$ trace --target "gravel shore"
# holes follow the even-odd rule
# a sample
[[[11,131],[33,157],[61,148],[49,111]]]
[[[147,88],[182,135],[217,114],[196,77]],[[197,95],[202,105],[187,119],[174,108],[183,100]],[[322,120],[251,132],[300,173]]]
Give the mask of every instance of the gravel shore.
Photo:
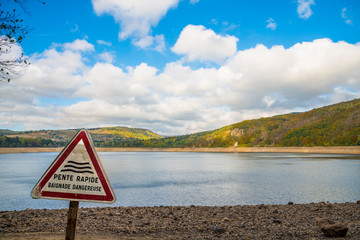
[[[199,206],[179,207],[175,206],[145,207],[80,208],[78,214],[76,239],[80,240],[99,239],[106,240],[121,239],[247,239],[328,239],[317,229],[315,218],[328,218],[332,221],[346,224],[349,229],[346,237],[336,239],[360,239],[360,201],[356,203],[320,203],[277,205],[235,206]],[[67,209],[55,210],[40,210],[28,209],[23,211],[8,211],[0,212],[0,239],[46,239],[51,240],[64,239],[67,219]]]

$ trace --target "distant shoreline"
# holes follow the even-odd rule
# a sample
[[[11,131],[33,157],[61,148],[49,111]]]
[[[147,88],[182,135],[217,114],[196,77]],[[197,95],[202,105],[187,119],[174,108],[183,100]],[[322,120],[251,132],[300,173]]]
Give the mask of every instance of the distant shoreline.
[[[143,148],[132,148],[128,147],[118,148],[95,148],[99,152],[197,152],[220,153],[251,153],[249,152],[258,153],[317,153],[340,154],[349,154],[360,155],[360,146],[331,146],[329,147],[239,147],[217,148]],[[0,148],[0,154],[13,153],[28,153],[51,152],[59,152],[64,148]]]

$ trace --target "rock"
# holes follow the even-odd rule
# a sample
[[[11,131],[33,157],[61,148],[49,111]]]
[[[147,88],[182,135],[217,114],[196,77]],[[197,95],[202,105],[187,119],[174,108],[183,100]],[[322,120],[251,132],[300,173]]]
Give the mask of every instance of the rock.
[[[226,230],[223,228],[219,226],[216,226],[210,229],[215,233],[220,234],[225,233]]]
[[[355,203],[360,204],[360,200],[356,200],[358,201]]]
[[[321,230],[324,225],[328,225],[333,223],[329,221],[331,220],[327,218],[315,218],[315,220],[317,227],[319,231],[323,231]]]
[[[278,219],[273,219],[273,223],[280,224],[282,223],[282,221]]]
[[[243,129],[236,128],[232,130],[231,130],[230,134],[232,137],[241,138],[244,134],[245,133]]]
[[[345,225],[341,223],[334,223],[336,224],[324,225],[322,229],[321,229],[324,234],[324,236],[329,237],[345,237],[347,233],[348,229],[349,228]]]
[[[290,201],[289,203],[288,201],[288,205],[293,205],[294,203]]]
[[[334,223],[330,220],[326,218],[316,218],[316,223],[319,230],[319,231],[323,232],[324,236],[327,237],[345,237],[347,233],[348,229],[348,228],[345,224],[341,223]]]
[[[210,206],[188,207],[123,207],[85,208],[79,209],[78,226],[79,239],[117,239],[121,238],[128,239],[173,239],[243,239],[295,239],[307,239],[312,240],[319,239],[333,239],[324,236],[341,236],[342,232],[338,229],[333,231],[339,233],[333,233],[325,226],[335,224],[334,228],[339,228],[334,222],[345,223],[349,229],[344,237],[334,239],[359,239],[360,225],[359,205],[354,201],[350,203],[343,203],[331,204],[327,203],[303,204],[294,203],[291,207],[286,204],[276,205],[265,205],[258,209],[259,205],[243,205],[219,207]],[[20,240],[30,238],[30,234],[35,239],[49,239],[51,234],[63,236],[66,228],[67,209],[42,211],[44,210],[11,211],[0,211],[0,239],[4,239],[9,234],[18,234]],[[133,214],[126,214],[127,209]],[[318,232],[316,224],[320,225]],[[320,217],[315,223],[315,218]],[[332,204],[332,208],[327,207]],[[164,214],[168,218],[163,218]]]

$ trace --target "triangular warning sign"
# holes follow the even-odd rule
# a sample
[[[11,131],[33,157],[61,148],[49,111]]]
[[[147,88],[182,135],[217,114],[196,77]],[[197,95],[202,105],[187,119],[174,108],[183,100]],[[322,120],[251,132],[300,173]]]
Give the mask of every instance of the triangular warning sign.
[[[63,200],[98,202],[111,203],[115,201],[115,195],[110,183],[97,154],[89,133],[84,128],[77,133],[57,157],[44,174],[32,190],[31,195],[34,198],[58,199]]]

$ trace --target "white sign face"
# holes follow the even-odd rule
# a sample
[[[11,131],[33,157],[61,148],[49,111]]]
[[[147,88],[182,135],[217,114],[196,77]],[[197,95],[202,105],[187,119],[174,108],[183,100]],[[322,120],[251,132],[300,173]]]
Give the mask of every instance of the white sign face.
[[[61,199],[82,201],[101,202],[106,202],[110,203],[115,201],[115,196],[110,184],[96,153],[95,149],[92,144],[90,136],[85,130],[80,130],[71,141],[64,149],[55,160],[34,188],[31,194],[33,198],[38,198]]]
[[[84,145],[83,141],[81,140],[66,159],[56,171],[52,177],[42,189],[45,191],[51,191],[55,190],[58,192],[84,194],[89,194],[96,195],[105,196],[105,193],[101,183],[94,167]]]

